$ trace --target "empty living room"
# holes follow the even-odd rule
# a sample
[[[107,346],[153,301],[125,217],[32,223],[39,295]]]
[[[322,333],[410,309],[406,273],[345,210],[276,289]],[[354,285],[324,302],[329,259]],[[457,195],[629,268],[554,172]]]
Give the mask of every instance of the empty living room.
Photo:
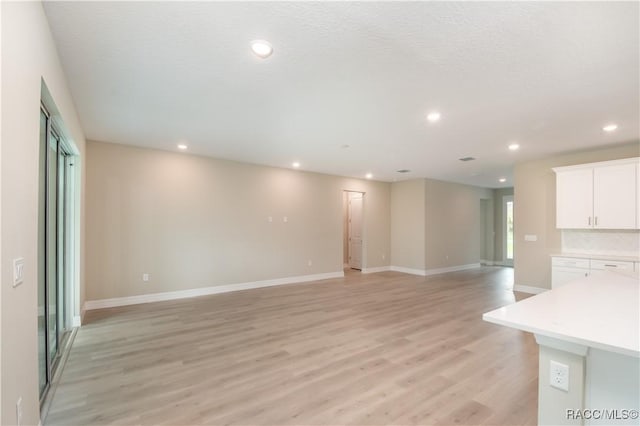
[[[640,411],[640,2],[302,1],[1,1],[0,6],[0,261],[0,425],[318,425],[638,425]]]

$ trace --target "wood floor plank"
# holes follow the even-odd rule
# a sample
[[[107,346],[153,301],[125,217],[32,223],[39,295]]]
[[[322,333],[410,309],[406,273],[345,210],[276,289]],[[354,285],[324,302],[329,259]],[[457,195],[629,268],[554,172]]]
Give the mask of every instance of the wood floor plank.
[[[349,273],[342,279],[243,291],[181,300],[90,311],[76,337],[46,420],[45,425],[159,424],[176,425],[293,425],[536,424],[538,348],[532,335],[482,322],[481,314],[524,297],[512,292],[513,274],[510,268],[487,267],[423,278],[394,272],[371,274]]]

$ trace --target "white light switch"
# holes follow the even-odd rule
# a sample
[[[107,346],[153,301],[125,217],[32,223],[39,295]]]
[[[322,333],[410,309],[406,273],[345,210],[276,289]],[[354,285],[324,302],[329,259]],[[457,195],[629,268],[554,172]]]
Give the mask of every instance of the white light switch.
[[[286,223],[288,222],[288,217],[286,216],[283,217],[283,222]]]
[[[524,236],[524,240],[529,242],[533,242],[537,241],[537,235],[527,234]]]
[[[13,260],[13,286],[14,288],[23,283],[24,277],[24,273],[25,263],[24,258],[17,258]]]
[[[144,273],[142,277],[143,281],[148,282],[150,278],[150,275],[148,273]]]

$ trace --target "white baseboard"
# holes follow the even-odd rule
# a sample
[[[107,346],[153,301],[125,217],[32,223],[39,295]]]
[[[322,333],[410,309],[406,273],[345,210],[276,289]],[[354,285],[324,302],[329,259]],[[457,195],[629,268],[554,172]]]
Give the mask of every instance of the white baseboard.
[[[449,267],[441,268],[429,269],[425,271],[427,276],[429,275],[433,275],[445,273],[458,271],[477,268],[481,267],[480,263],[474,263],[470,264],[460,265]]]
[[[81,316],[74,316],[72,319],[72,327],[80,327],[82,323],[81,318]]]
[[[426,271],[422,269],[406,268],[407,267],[393,266],[393,265],[389,267],[389,270],[413,275],[425,276],[426,275]]]
[[[379,267],[365,268],[360,271],[364,274],[375,273],[388,271],[392,270],[390,266],[381,266],[383,267]]]
[[[549,290],[549,289],[531,286],[521,285],[514,285],[513,291],[514,291],[531,294],[539,294]]]
[[[511,265],[507,265],[502,261],[485,260],[481,260],[480,263],[485,266],[513,266]]]
[[[415,275],[423,276],[427,276],[440,274],[470,269],[481,267],[480,263],[471,263],[473,264],[458,265],[450,267],[429,269],[418,269],[408,268],[396,266],[390,266],[388,270],[395,271]]]
[[[274,286],[314,281],[344,277],[344,271],[283,278],[250,282],[216,286],[177,291],[141,295],[106,299],[90,300],[85,302],[85,309],[89,310],[130,305],[187,298],[245,290]]]

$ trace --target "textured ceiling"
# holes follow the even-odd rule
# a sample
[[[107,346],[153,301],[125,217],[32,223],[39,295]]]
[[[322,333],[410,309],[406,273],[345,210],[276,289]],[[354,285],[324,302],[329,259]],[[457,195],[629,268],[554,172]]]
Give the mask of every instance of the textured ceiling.
[[[48,2],[44,5],[85,133],[88,139],[173,150],[179,141],[187,142],[191,153],[281,167],[298,160],[304,170],[358,177],[370,172],[383,181],[428,177],[491,187],[510,186],[513,163],[558,153],[631,141],[639,139],[639,3],[587,2],[395,2],[383,3],[309,2],[302,3],[72,2]],[[274,54],[264,61],[251,54],[249,42],[264,38],[274,45]],[[443,120],[434,124],[426,122],[426,112],[440,110]],[[600,128],[611,121],[620,127],[609,135]],[[523,146],[517,153],[506,150],[511,141]],[[474,156],[477,161],[459,162],[458,157]],[[510,178],[504,185],[497,182],[501,175]],[[396,169],[410,169],[412,173],[399,175]]]

